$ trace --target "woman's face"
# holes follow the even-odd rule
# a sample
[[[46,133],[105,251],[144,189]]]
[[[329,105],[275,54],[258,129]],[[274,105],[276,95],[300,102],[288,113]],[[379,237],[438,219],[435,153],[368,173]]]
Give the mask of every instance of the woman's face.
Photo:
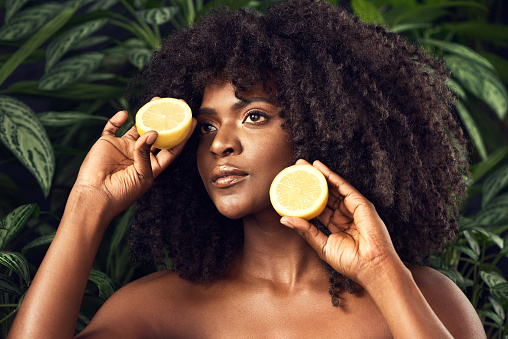
[[[220,213],[230,218],[235,219],[262,212],[274,213],[269,200],[269,187],[274,177],[284,168],[292,164],[293,157],[291,144],[287,134],[281,127],[283,121],[278,114],[278,108],[263,89],[261,84],[252,90],[242,93],[243,100],[236,97],[234,87],[228,81],[217,84],[212,84],[205,89],[201,106],[198,116],[198,130],[201,134],[197,154],[198,169],[207,191]]]

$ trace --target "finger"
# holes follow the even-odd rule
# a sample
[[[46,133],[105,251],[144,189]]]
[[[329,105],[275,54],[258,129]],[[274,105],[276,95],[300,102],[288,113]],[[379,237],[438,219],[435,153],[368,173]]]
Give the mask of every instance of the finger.
[[[150,148],[155,141],[157,137],[157,132],[153,131],[149,131],[139,138],[136,142],[134,146],[134,150],[133,154],[134,160],[134,167],[141,181],[149,182],[149,183],[153,182],[154,177],[152,169]]]
[[[150,101],[152,101],[157,100],[162,98],[158,96],[153,97]]]
[[[123,137],[128,139],[136,141],[140,136],[140,135],[135,125],[134,125],[125,133]]]
[[[104,128],[102,134],[102,136],[110,135],[115,136],[117,132],[125,122],[126,122],[128,118],[128,113],[123,110],[118,112],[109,119]]]
[[[321,259],[325,260],[325,249],[328,239],[328,237],[314,226],[304,219],[296,217],[291,217],[285,216],[281,218],[280,222],[287,227],[292,228],[302,236],[317,253]]]
[[[310,165],[310,163],[303,159],[298,159],[295,164],[300,165],[307,164],[305,165]]]
[[[197,120],[194,118],[192,118],[191,128],[188,134],[182,143],[169,150],[161,150],[156,156],[152,156],[152,162],[153,174],[155,178],[162,173],[174,160],[181,153],[190,137],[191,137],[197,124]]]

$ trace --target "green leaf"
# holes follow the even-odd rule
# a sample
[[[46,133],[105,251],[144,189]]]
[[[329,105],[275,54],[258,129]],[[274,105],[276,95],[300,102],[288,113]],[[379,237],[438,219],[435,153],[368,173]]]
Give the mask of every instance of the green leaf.
[[[122,94],[122,87],[118,86],[98,84],[94,84],[76,83],[69,86],[70,87],[63,88],[58,91],[51,91],[51,92],[39,90],[37,89],[38,81],[21,81],[14,84],[4,91],[2,92],[11,93],[28,94],[46,97],[62,98],[72,100],[96,100],[101,99],[110,100],[113,98],[119,98]]]
[[[127,53],[128,59],[130,63],[139,69],[141,69],[147,64],[151,57],[152,53],[151,51],[145,48],[133,48],[135,49],[130,49]]]
[[[52,234],[44,235],[37,238],[31,241],[22,248],[22,254],[24,255],[34,248],[41,246],[49,245],[52,241],[55,235],[55,233]]]
[[[471,231],[464,231],[463,233],[469,245],[469,246],[474,252],[476,256],[479,256],[481,252],[480,247],[480,246],[477,240],[474,236]]]
[[[473,183],[480,179],[493,168],[508,155],[508,148],[504,147],[498,149],[491,154],[487,159],[479,163],[470,166],[471,178]]]
[[[4,265],[20,276],[25,282],[28,286],[30,283],[30,278],[29,265],[25,257],[20,253],[16,252],[4,251],[0,251],[0,264]]]
[[[463,100],[467,99],[467,96],[465,91],[456,81],[452,79],[448,79],[446,82],[446,84],[459,98]]]
[[[441,268],[436,269],[446,276],[456,284],[460,289],[465,290],[466,287],[465,282],[461,274],[456,270],[450,267],[444,268],[445,267]]]
[[[500,249],[504,249],[504,244],[503,239],[496,234],[493,233],[486,230],[481,226],[476,226],[471,229],[476,233],[478,233],[481,235],[489,241],[497,245]]]
[[[508,185],[508,165],[502,167],[496,171],[490,176],[486,179],[483,185],[483,191],[482,206],[486,206],[502,189]]]
[[[481,225],[490,226],[498,225],[504,223],[508,222],[508,198],[508,193],[503,196],[498,197],[501,199],[496,199],[481,209],[476,216],[476,222]]]
[[[504,282],[490,287],[490,294],[495,297],[498,298],[504,302],[508,302],[508,283]]]
[[[18,296],[23,294],[23,292],[21,289],[11,277],[5,274],[0,274],[0,292],[4,292],[13,295]]]
[[[99,297],[100,297],[104,300],[106,300],[113,294],[115,289],[113,281],[104,273],[97,270],[92,269],[88,279],[96,284],[99,289]]]
[[[161,7],[142,10],[135,12],[139,17],[146,22],[153,25],[160,25],[166,23],[171,20],[174,16],[179,10],[179,7],[168,6],[170,7]]]
[[[73,45],[72,50],[76,50],[90,47],[108,41],[110,38],[107,36],[93,36],[91,37],[85,38]]]
[[[91,2],[94,2],[98,0],[66,0],[68,1],[64,4],[68,7],[75,7],[79,8]]]
[[[456,244],[454,244],[453,247],[457,249],[464,254],[465,254],[471,258],[475,261],[479,260],[478,259],[478,256],[471,248],[464,246]]]
[[[432,26],[431,24],[425,23],[403,23],[405,24],[401,24],[395,25],[389,28],[389,31],[395,33],[399,33],[412,30],[423,29],[431,28]]]
[[[491,296],[488,297],[488,298],[496,314],[503,320],[504,320],[506,316],[505,313],[504,308],[501,304],[498,299]]]
[[[491,311],[487,310],[480,310],[479,312],[484,315],[488,317],[494,321],[494,322],[500,326],[504,325],[503,324],[503,319],[500,318],[499,315]]]
[[[443,24],[442,27],[444,30],[462,34],[470,39],[476,38],[484,41],[491,42],[500,46],[508,47],[508,26],[501,24],[494,24],[486,22],[463,21],[461,22],[454,22]]]
[[[68,8],[60,13],[53,19],[47,23],[36,33],[25,42],[3,65],[0,70],[0,84],[2,84],[17,67],[41,45],[63,26],[72,16],[75,10],[72,8]]]
[[[101,0],[103,1],[98,1],[94,4],[88,9],[88,12],[103,10],[109,9],[111,7],[117,3],[118,3],[118,0]]]
[[[48,112],[39,113],[38,117],[42,124],[46,126],[56,127],[63,126],[73,125],[82,121],[87,120],[97,120],[102,122],[108,120],[108,118],[101,116],[96,116],[81,112],[71,111],[62,112],[48,111]]]
[[[130,206],[125,212],[120,219],[113,233],[109,247],[109,251],[107,261],[107,265],[108,269],[112,269],[114,264],[113,259],[114,254],[117,250],[124,239],[127,233],[132,221],[133,212],[134,210],[134,206]]]
[[[46,50],[46,64],[45,69],[46,73],[60,60],[62,56],[74,47],[74,45],[81,41],[101,28],[106,24],[107,20],[105,19],[100,19],[88,22],[87,22],[67,31],[59,36],[49,44]]]
[[[496,272],[490,272],[480,271],[480,276],[482,279],[487,285],[487,286],[492,287],[506,282],[505,278],[498,273]]]
[[[441,9],[445,8],[466,7],[478,8],[487,11],[488,9],[483,5],[470,1],[441,1],[437,3],[421,4],[400,12],[398,15],[393,15],[391,19],[391,25],[397,25],[402,23],[415,22],[432,22],[449,12]]]
[[[508,94],[504,86],[499,79],[488,69],[475,62],[457,55],[446,55],[444,58],[446,65],[451,71],[453,75],[467,90],[490,106],[498,116],[502,120],[506,114],[508,107]]]
[[[233,10],[235,10],[246,7],[250,4],[251,0],[210,0],[212,1],[207,1],[206,3],[201,10],[199,10],[194,19],[194,21],[206,14],[210,9],[220,7],[218,6],[224,5],[232,9]]]
[[[49,193],[55,168],[55,161],[52,147],[45,130],[33,111],[24,103],[11,97],[5,96],[0,96],[0,140],[36,178],[45,196]]]
[[[367,0],[351,0],[351,6],[356,16],[360,18],[364,22],[368,23],[372,23],[380,25],[385,23],[384,17],[379,10],[374,4]]]
[[[102,53],[93,52],[91,53],[83,54],[68,58],[58,63],[42,76],[39,83],[38,89],[50,91],[53,90],[57,90],[79,81],[82,77],[92,72],[100,66],[101,62],[104,57]]]
[[[37,208],[37,204],[27,204],[17,208],[11,212],[4,218],[0,222],[1,227],[0,228],[0,250],[3,250],[10,241],[21,229],[26,223],[33,214],[36,208]]]
[[[481,134],[476,123],[464,104],[460,101],[456,101],[455,105],[458,114],[471,140],[482,160],[485,160],[488,156],[487,152],[486,147]]]
[[[455,43],[448,42],[440,40],[430,39],[421,39],[420,41],[423,43],[435,46],[443,50],[460,56],[473,62],[475,62],[484,67],[491,70],[491,71],[495,71],[494,66],[485,58],[471,49],[463,45]]]
[[[41,28],[45,23],[56,15],[62,8],[61,4],[52,3],[31,7],[17,14],[6,24],[0,28],[0,40],[12,41],[24,38],[29,36]]]
[[[14,14],[16,14],[23,6],[29,0],[6,0],[5,9],[6,9],[5,14],[5,22],[9,23]]]

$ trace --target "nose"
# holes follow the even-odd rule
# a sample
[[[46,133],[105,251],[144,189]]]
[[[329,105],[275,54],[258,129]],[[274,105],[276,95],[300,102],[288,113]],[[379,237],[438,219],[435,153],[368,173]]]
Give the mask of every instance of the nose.
[[[241,153],[242,149],[238,134],[235,127],[226,125],[222,125],[217,131],[210,147],[210,152],[216,156],[221,157],[232,155],[236,155]]]

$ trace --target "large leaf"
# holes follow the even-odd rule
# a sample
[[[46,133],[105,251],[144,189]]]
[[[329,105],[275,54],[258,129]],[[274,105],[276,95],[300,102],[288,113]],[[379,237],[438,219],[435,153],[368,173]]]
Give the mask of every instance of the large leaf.
[[[46,60],[45,71],[47,72],[60,60],[62,56],[70,50],[79,42],[95,32],[106,24],[106,19],[100,19],[88,22],[87,22],[67,31],[58,37],[49,44],[46,50]]]
[[[504,308],[498,300],[498,299],[491,296],[488,297],[488,298],[492,306],[492,310],[493,308],[495,312],[501,319],[502,320],[504,320],[506,316],[504,309]]]
[[[487,159],[479,163],[470,166],[470,170],[472,177],[472,181],[473,183],[482,178],[486,174],[493,168],[508,155],[508,148],[505,147],[498,149],[491,154],[489,156]]]
[[[57,90],[79,81],[84,76],[91,73],[100,66],[103,57],[103,53],[93,52],[91,53],[83,54],[68,58],[58,63],[42,76],[39,82],[38,89],[50,91],[51,90]]]
[[[108,41],[111,38],[107,36],[90,36],[92,37],[85,38],[73,45],[72,49],[75,50],[86,48]]]
[[[480,210],[476,216],[476,222],[481,225],[490,226],[499,225],[508,222],[508,193],[502,195],[491,201],[485,206]]]
[[[506,279],[503,277],[498,273],[494,272],[490,272],[480,271],[480,276],[485,283],[490,287],[504,283],[506,283]]]
[[[48,111],[48,112],[39,113],[38,117],[42,124],[46,126],[56,127],[73,125],[82,121],[87,120],[97,120],[103,122],[108,120],[108,118],[101,116],[96,116],[81,112],[72,111],[60,112]]]
[[[376,6],[371,2],[367,0],[351,0],[351,6],[356,16],[360,18],[363,22],[370,23],[381,24],[385,23],[384,17]]]
[[[5,22],[9,23],[14,14],[16,14],[23,6],[29,0],[6,0],[5,5]]]
[[[27,204],[17,208],[11,212],[4,218],[0,222],[0,250],[3,250],[12,238],[14,236],[17,234],[29,219],[37,207],[37,204]]]
[[[179,10],[179,7],[170,6],[168,7],[164,7],[154,8],[138,11],[136,13],[141,19],[150,24],[155,25],[160,25],[166,23],[171,20],[174,16]]]
[[[482,159],[485,160],[488,156],[485,144],[476,123],[469,112],[466,107],[461,101],[457,101],[455,105],[459,116],[464,125],[465,128],[472,142]]]
[[[469,60],[477,63],[486,68],[490,69],[491,71],[495,71],[494,66],[485,58],[471,49],[463,45],[455,43],[448,42],[440,40],[430,39],[421,39],[420,41],[423,43],[435,46],[443,50],[463,57]]]
[[[496,24],[485,22],[462,21],[460,22],[454,22],[443,24],[442,27],[445,30],[463,34],[469,38],[477,38],[486,41],[491,42],[498,45],[506,47],[508,46],[508,26],[501,24]]]
[[[103,300],[107,300],[114,292],[114,290],[115,290],[113,281],[104,273],[97,270],[92,270],[89,276],[89,280],[95,283],[99,289],[99,295]]]
[[[4,144],[35,177],[40,185],[45,196],[47,196],[49,192],[55,168],[55,161],[52,147],[45,130],[33,111],[24,103],[11,97],[5,96],[0,96],[0,139]]]
[[[16,252],[4,251],[0,251],[0,264],[6,266],[21,277],[25,282],[28,286],[30,283],[30,274],[28,261],[26,259],[21,253]]]
[[[484,5],[471,1],[440,1],[435,3],[420,4],[399,12],[395,15],[393,14],[387,15],[387,18],[391,19],[390,25],[397,25],[402,23],[415,22],[431,22],[447,13],[447,12],[441,9],[447,8],[462,7],[470,7],[484,10],[488,10]]]
[[[27,244],[22,248],[22,254],[24,255],[31,250],[40,246],[45,246],[51,244],[52,240],[54,239],[55,233],[51,233],[53,234],[44,235],[37,238],[33,240]]]
[[[495,297],[498,298],[504,302],[508,302],[508,282],[503,282],[505,283],[498,284],[491,287],[490,288],[490,294]]]
[[[151,51],[145,48],[133,48],[135,49],[130,49],[127,53],[128,59],[130,63],[139,69],[141,69],[147,64],[150,59],[152,54]]]
[[[25,42],[4,64],[0,69],[0,84],[2,84],[15,69],[28,57],[41,45],[45,42],[67,22],[72,16],[75,11],[75,8],[68,8],[60,13],[53,19],[47,23],[36,33]]]
[[[504,166],[493,173],[492,175],[488,177],[483,185],[483,191],[482,206],[486,206],[502,189],[508,185],[508,165]]]
[[[24,38],[29,36],[41,28],[46,22],[52,18],[62,9],[62,5],[55,3],[50,3],[37,6],[31,7],[17,14],[6,24],[0,28],[0,40],[12,41]]]
[[[508,109],[508,94],[505,87],[497,77],[488,69],[475,62],[457,55],[446,55],[444,59],[447,67],[451,70],[453,75],[467,90],[490,106],[502,121],[505,116]]]
[[[117,3],[118,3],[118,0],[100,0],[102,1],[98,1],[94,4],[87,10],[90,12],[95,11],[108,9]]]

